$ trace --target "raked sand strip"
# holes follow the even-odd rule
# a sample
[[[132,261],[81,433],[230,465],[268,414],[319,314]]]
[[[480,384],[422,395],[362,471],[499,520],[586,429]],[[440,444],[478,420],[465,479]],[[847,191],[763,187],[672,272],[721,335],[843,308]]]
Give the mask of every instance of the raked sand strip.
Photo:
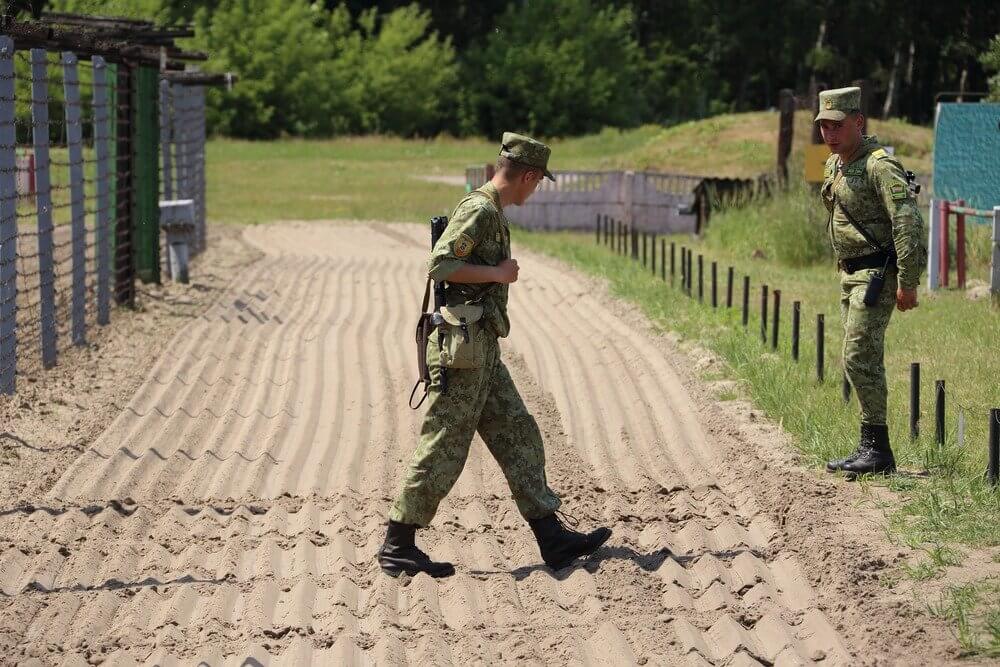
[[[216,305],[181,331],[121,413],[55,484],[42,507],[4,516],[3,536],[19,546],[0,556],[0,590],[4,633],[15,635],[14,658],[38,657],[45,664],[83,665],[100,656],[107,664],[472,664],[657,664],[664,665],[850,664],[853,658],[822,611],[795,555],[781,550],[777,527],[756,508],[752,491],[716,474],[723,457],[701,426],[695,407],[670,362],[645,333],[627,325],[593,295],[583,279],[551,262],[522,262],[522,279],[511,289],[513,331],[504,355],[546,438],[549,481],[565,500],[565,509],[592,524],[612,525],[615,536],[590,562],[555,575],[540,565],[537,550],[496,466],[477,437],[465,471],[422,541],[434,555],[455,560],[458,573],[448,580],[382,576],[373,558],[383,535],[385,514],[416,439],[421,414],[405,406],[415,373],[412,335],[421,293],[427,230],[408,226],[290,223],[249,229],[246,237],[266,254]]]

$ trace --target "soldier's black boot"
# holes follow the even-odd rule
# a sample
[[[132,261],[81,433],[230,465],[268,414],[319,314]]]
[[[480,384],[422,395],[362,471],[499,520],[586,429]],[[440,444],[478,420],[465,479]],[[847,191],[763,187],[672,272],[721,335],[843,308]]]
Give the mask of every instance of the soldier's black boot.
[[[852,463],[857,459],[868,449],[874,446],[875,438],[873,427],[865,424],[861,424],[859,440],[857,447],[853,453],[844,458],[828,461],[826,465],[826,469],[831,472],[836,472],[844,469],[847,464]]]
[[[554,513],[540,519],[530,520],[528,522],[535,536],[544,562],[555,571],[572,563],[576,558],[593,553],[609,539],[612,533],[609,528],[601,527],[587,534],[581,533],[569,528]]]
[[[843,467],[843,471],[853,476],[865,474],[890,474],[896,471],[895,459],[889,443],[888,429],[886,425],[873,425],[869,427],[874,437],[874,445],[867,449],[857,458]]]
[[[451,576],[456,572],[452,563],[432,561],[428,555],[415,546],[415,537],[416,525],[399,523],[391,520],[388,523],[386,538],[378,553],[378,561],[383,571],[394,578],[405,572],[412,577],[421,571],[435,578]]]

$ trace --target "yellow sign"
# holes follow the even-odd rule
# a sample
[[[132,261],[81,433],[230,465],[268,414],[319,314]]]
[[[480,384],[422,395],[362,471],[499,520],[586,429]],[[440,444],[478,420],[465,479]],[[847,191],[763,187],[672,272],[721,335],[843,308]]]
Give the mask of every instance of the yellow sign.
[[[823,182],[825,164],[830,154],[828,147],[824,144],[808,144],[805,148],[805,167],[804,174],[806,182],[813,183],[819,183]]]

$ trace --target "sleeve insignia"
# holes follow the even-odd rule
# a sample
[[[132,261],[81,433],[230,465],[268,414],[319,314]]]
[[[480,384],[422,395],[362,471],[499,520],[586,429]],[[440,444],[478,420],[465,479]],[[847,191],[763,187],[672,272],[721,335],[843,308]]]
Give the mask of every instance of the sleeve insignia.
[[[454,253],[456,257],[462,258],[470,255],[474,246],[474,240],[468,235],[462,232],[455,241],[454,244]]]
[[[880,159],[888,157],[888,153],[883,148],[879,148],[872,152],[872,154],[875,158]]]
[[[899,183],[895,183],[890,186],[890,191],[891,195],[894,200],[900,200],[905,199],[907,195],[905,186]]]

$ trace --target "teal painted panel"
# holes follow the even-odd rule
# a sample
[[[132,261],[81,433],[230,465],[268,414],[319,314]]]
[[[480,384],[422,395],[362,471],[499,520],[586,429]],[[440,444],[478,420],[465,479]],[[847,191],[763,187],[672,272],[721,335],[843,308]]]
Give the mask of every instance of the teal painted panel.
[[[988,209],[1000,204],[1000,103],[940,103],[937,108],[935,134],[933,169],[934,197],[951,200],[964,199],[967,205],[975,208]]]

